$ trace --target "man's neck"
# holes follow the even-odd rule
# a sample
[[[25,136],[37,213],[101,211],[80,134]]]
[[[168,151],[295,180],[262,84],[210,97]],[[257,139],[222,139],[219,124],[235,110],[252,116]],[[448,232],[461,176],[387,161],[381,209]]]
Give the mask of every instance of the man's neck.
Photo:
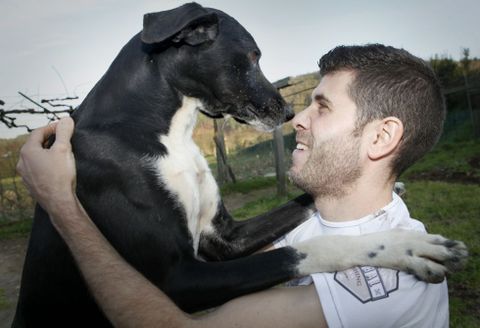
[[[376,212],[391,202],[392,198],[393,182],[389,182],[383,185],[372,185],[367,182],[358,181],[355,185],[342,196],[338,197],[315,197],[315,205],[322,218],[328,221],[339,222],[356,220]]]

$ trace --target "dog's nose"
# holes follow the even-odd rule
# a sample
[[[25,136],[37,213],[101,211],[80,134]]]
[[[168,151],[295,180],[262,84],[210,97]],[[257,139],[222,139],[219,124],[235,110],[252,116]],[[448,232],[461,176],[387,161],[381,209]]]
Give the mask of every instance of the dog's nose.
[[[295,114],[291,106],[287,105],[286,107],[285,105],[285,122],[287,122],[291,120],[295,115]]]

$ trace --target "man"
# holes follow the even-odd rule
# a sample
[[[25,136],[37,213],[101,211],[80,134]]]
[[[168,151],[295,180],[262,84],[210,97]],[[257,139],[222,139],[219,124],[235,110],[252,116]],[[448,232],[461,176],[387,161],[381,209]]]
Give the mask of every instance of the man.
[[[439,85],[431,69],[421,60],[402,50],[380,45],[336,47],[319,61],[321,81],[312,94],[312,104],[294,118],[293,125],[297,133],[297,144],[289,174],[292,181],[314,197],[318,213],[276,243],[275,247],[297,242],[313,236],[325,234],[359,234],[390,229],[395,227],[424,231],[423,224],[410,218],[406,205],[392,191],[395,180],[400,174],[433,147],[440,135],[445,115],[445,108]],[[203,316],[192,317],[182,312],[159,290],[125,262],[108,243],[88,217],[75,195],[75,164],[69,141],[73,130],[73,122],[68,118],[55,125],[34,131],[22,150],[18,169],[32,194],[49,213],[56,228],[68,244],[97,302],[115,326],[216,327],[377,327],[399,326],[448,327],[448,297],[446,283],[432,285],[418,281],[410,274],[380,268],[360,267],[336,273],[319,273],[291,283],[300,286],[292,288],[276,288],[238,298]],[[56,141],[51,149],[42,149],[42,142],[56,130]]]

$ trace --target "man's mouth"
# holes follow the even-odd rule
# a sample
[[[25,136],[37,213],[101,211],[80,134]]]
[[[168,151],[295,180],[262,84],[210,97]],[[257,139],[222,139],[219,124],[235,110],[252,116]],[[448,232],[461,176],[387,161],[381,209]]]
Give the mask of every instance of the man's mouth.
[[[309,147],[305,144],[301,142],[297,141],[296,148],[296,150],[302,150],[300,151],[308,150]]]

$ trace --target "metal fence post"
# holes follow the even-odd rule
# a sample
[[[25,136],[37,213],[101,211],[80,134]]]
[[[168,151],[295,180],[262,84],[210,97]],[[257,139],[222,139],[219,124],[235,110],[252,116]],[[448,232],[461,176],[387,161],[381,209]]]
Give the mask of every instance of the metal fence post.
[[[281,127],[276,127],[273,133],[273,140],[275,159],[275,164],[277,184],[277,195],[282,197],[287,195],[286,188],[286,178],[285,157],[284,142],[283,135]]]

